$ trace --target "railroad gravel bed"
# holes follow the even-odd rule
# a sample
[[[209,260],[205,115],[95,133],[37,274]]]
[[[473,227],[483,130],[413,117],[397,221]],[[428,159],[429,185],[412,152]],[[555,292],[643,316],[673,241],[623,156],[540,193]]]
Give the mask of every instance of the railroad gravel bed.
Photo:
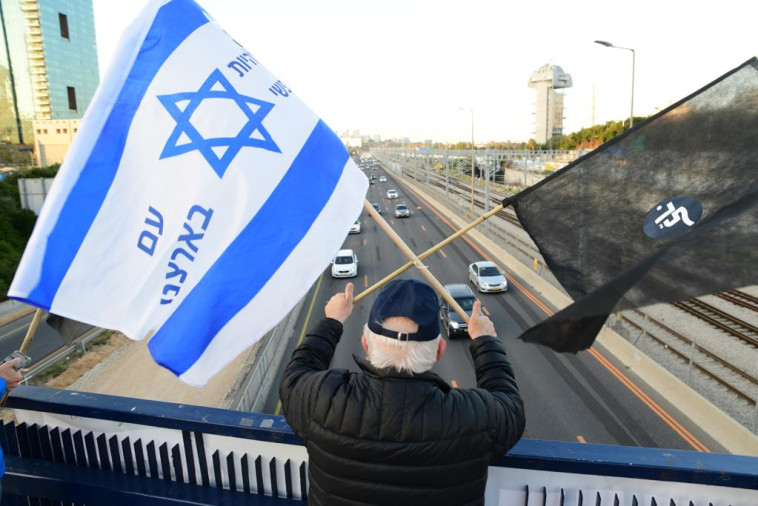
[[[640,330],[629,326],[621,334],[627,336],[644,353],[737,421],[750,430],[756,432],[755,422],[756,404],[748,402],[695,367],[690,367],[688,359],[683,359],[670,351],[669,347],[676,349],[686,357],[690,356],[689,346],[648,320],[646,328],[666,344],[662,344],[649,337],[647,333],[640,336]],[[648,315],[688,338],[694,339],[697,345],[705,348],[746,371],[755,371],[758,354],[755,350],[746,350],[746,346],[730,336],[716,330],[704,322],[667,304],[659,304],[642,308]],[[694,352],[693,361],[721,377],[729,377],[729,383],[758,399],[758,388],[753,384],[729,371],[701,353]],[[644,318],[632,311],[626,311],[622,315],[640,326],[644,325]]]
[[[707,296],[699,297],[699,299],[735,317],[740,319],[749,324],[755,327],[758,327],[758,312],[730,302],[714,295],[709,295]],[[746,290],[739,290],[751,295],[753,294]]]
[[[730,335],[714,328],[707,323],[668,304],[656,304],[642,309],[652,317],[695,341],[696,345],[704,348],[753,376],[758,377],[758,350]],[[736,308],[747,311],[714,296],[708,296],[701,299],[735,316],[742,317],[731,309]],[[718,305],[713,301],[722,301]],[[725,307],[729,304],[732,308]]]

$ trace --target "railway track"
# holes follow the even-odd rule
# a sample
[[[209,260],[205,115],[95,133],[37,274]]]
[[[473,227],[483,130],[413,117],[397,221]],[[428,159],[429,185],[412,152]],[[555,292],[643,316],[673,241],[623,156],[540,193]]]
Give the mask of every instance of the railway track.
[[[698,299],[692,299],[687,301],[673,303],[672,305],[706,322],[712,326],[728,334],[733,336],[744,343],[752,346],[758,348],[758,328],[705,302]]]
[[[732,290],[713,294],[716,296],[736,305],[758,312],[758,298],[740,290]]]
[[[456,196],[470,201],[470,185],[463,182],[456,178],[449,178],[448,188]],[[474,191],[474,205],[475,209],[480,210],[483,215],[485,211],[485,191],[475,186]],[[507,208],[497,213],[497,216],[517,226],[522,227],[513,209]],[[490,190],[490,209],[495,207],[501,203],[508,195],[500,191],[496,187]],[[435,174],[429,178],[429,183],[438,188],[445,189],[445,182],[443,177]]]
[[[646,335],[681,360],[689,362],[691,358],[690,354],[694,351],[707,358],[711,367],[697,361],[692,362],[693,367],[743,400],[749,403],[755,403],[755,396],[743,388],[735,384],[734,377],[738,377],[752,385],[753,387],[758,388],[758,378],[742,370],[709,350],[698,345],[691,339],[639,310],[632,311],[639,316],[645,318],[650,322],[672,336],[682,346],[677,346],[668,340],[646,328]],[[621,316],[625,322],[636,329],[642,331],[643,326],[626,317]]]
[[[509,234],[507,240],[513,248],[530,260],[537,257],[542,262],[542,255],[535,247],[533,243],[525,241],[518,237]],[[449,182],[448,188],[453,196],[468,201],[470,200],[470,186],[457,180],[451,178]],[[522,228],[520,222],[512,209],[506,208],[496,214],[497,217],[518,228]],[[484,200],[484,194],[477,188],[475,188],[475,199],[474,197],[475,208],[483,215],[485,211]],[[505,194],[496,192],[491,192],[491,201],[490,208],[496,207],[505,198]],[[437,188],[444,189],[445,185],[444,178],[437,179],[430,176],[429,184]]]

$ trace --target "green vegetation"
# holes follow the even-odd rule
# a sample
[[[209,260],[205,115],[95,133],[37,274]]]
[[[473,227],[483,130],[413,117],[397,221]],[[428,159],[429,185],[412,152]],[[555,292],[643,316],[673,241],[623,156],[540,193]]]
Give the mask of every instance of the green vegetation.
[[[86,353],[79,347],[63,359],[53,364],[40,373],[29,379],[28,384],[32,386],[39,386],[44,385],[50,380],[59,376],[78,360]],[[104,330],[99,336],[87,343],[87,352],[95,351],[102,346],[108,344],[113,333],[109,330]]]
[[[584,128],[576,132],[563,136],[552,138],[549,143],[540,147],[544,149],[571,150],[581,149],[588,150],[593,149],[621,134],[629,128],[629,120],[623,121],[610,121],[602,125],[596,125],[588,128]],[[634,120],[637,124],[641,123],[646,117],[635,117]]]
[[[7,176],[4,180],[0,181],[0,301],[7,299],[7,292],[36,221],[36,216],[32,211],[21,209],[18,182],[18,178],[45,178],[54,177],[58,169],[58,165],[47,168],[17,171]]]
[[[48,381],[58,376],[67,370],[68,366],[82,356],[83,352],[79,349],[78,349],[63,359],[58,361],[50,366],[43,372],[30,378],[27,382],[28,385],[33,386],[42,386]]]
[[[30,167],[33,162],[33,146],[29,145],[0,143],[0,165],[10,166],[24,168]]]

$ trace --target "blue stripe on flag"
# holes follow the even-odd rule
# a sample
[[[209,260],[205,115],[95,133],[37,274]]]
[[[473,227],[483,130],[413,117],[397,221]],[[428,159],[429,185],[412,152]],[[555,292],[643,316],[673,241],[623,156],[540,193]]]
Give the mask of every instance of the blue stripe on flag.
[[[258,212],[217,260],[150,341],[148,346],[156,362],[179,375],[187,371],[202,354],[218,332],[255,297],[305,236],[330,198],[343,172],[349,156],[342,141],[320,120],[285,175]],[[255,333],[258,329],[240,329],[240,332]],[[286,297],[290,295],[285,290],[282,295]]]
[[[147,34],[132,68],[88,159],[62,208],[55,225],[48,238],[44,257],[42,261],[40,278],[36,287],[32,289],[26,299],[35,305],[49,309],[62,282],[92,225],[116,176],[131,123],[147,89],[167,58],[195,30],[209,21],[204,12],[192,0],[174,0],[160,8]]]

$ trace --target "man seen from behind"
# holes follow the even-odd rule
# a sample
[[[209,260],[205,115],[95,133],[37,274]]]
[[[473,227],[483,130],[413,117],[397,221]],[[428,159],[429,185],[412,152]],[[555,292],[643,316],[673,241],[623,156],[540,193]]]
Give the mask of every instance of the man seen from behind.
[[[380,292],[372,306],[362,339],[366,360],[355,358],[362,372],[328,368],[348,317],[352,311],[353,284],[331,298],[325,308],[326,318],[318,322],[295,351],[283,375],[279,391],[285,417],[297,435],[305,441],[309,456],[309,503],[313,505],[483,505],[488,465],[506,453],[521,437],[525,425],[524,408],[508,358],[490,320],[481,313],[481,303],[477,300],[469,322],[470,347],[477,379],[477,388],[455,389],[429,370],[443,356],[447,344],[440,336],[437,295],[429,285],[416,280],[402,279],[389,282]]]

